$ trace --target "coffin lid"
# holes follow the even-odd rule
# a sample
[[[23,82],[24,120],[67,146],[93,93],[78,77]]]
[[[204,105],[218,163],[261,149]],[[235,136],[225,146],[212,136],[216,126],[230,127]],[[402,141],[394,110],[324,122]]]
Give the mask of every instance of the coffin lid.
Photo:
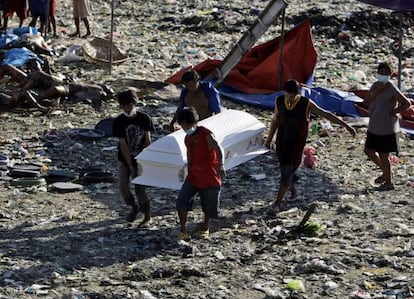
[[[229,109],[225,109],[224,111],[199,122],[198,124],[207,128],[212,131],[219,144],[224,148],[226,148],[226,144],[231,143],[233,138],[241,138],[240,134],[245,135],[254,135],[264,130],[265,126],[252,115],[243,111]],[[137,161],[157,161],[158,163],[178,165],[180,166],[186,164],[186,148],[184,142],[185,132],[181,129],[170,134],[155,141],[136,156]]]

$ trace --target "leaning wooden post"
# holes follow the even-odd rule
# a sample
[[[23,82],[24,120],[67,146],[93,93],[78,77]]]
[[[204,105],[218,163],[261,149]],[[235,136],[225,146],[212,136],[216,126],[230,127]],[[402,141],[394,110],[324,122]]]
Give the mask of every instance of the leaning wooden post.
[[[110,41],[109,58],[109,74],[111,75],[113,59],[113,40],[114,22],[114,6],[115,0],[112,0],[111,9],[111,22],[110,37]]]
[[[283,64],[283,54],[284,38],[284,34],[285,16],[285,12],[286,8],[283,8],[282,15],[282,25],[281,29],[282,33],[281,34],[280,45],[279,50],[280,48],[279,60],[278,79],[278,90],[281,90],[282,88],[282,82]]]

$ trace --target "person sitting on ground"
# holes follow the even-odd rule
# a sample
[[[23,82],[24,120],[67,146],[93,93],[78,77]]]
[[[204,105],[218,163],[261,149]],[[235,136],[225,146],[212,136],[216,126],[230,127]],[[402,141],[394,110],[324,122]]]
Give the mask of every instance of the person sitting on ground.
[[[211,82],[204,81],[200,81],[200,78],[198,74],[195,70],[189,70],[182,75],[181,82],[185,87],[182,89],[177,109],[174,116],[169,125],[169,130],[174,132],[174,125],[177,119],[178,112],[182,110],[185,107],[194,107],[199,117],[200,121],[221,111],[221,107],[220,96],[218,91]]]
[[[281,172],[280,182],[277,197],[268,212],[273,215],[278,212],[287,191],[290,190],[293,199],[296,195],[295,181],[298,179],[295,173],[301,163],[304,149],[309,129],[310,114],[311,112],[327,119],[332,122],[342,126],[346,128],[350,134],[354,137],[356,133],[355,129],[350,126],[341,119],[332,113],[321,108],[311,100],[305,97],[300,95],[300,85],[298,81],[294,80],[289,80],[285,82],[284,95],[280,96],[276,98],[274,112],[267,138],[264,145],[269,149],[274,135],[277,129],[276,144],[276,152],[280,166]]]
[[[210,219],[218,219],[220,189],[225,175],[223,150],[218,143],[213,134],[210,130],[202,126],[198,126],[198,115],[194,107],[185,107],[178,112],[177,119],[178,122],[187,135],[184,140],[187,150],[187,165],[188,173],[177,199],[176,206],[180,224],[180,228],[179,239],[186,241],[190,240],[190,236],[187,232],[186,227],[188,213],[192,208],[195,195],[199,194],[204,215],[204,220],[199,229],[197,237],[204,238],[209,238],[209,231]]]

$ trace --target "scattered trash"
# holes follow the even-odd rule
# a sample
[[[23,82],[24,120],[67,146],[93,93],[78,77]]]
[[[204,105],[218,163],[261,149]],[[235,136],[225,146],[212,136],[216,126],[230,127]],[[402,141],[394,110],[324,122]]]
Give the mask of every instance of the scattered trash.
[[[250,175],[251,178],[255,180],[262,180],[266,178],[266,174],[262,173],[260,174],[254,174]]]
[[[312,155],[305,155],[303,159],[304,166],[311,169],[315,168],[317,165],[317,157]]]
[[[304,232],[307,233],[312,234],[316,234],[321,232],[325,230],[326,228],[326,226],[322,225],[317,222],[309,222],[309,221],[305,223],[304,228]]]
[[[305,287],[302,281],[300,280],[291,280],[286,284],[286,288],[293,291],[300,292],[305,292]]]
[[[398,157],[394,155],[390,155],[389,159],[392,164],[399,164],[401,162],[399,158]]]

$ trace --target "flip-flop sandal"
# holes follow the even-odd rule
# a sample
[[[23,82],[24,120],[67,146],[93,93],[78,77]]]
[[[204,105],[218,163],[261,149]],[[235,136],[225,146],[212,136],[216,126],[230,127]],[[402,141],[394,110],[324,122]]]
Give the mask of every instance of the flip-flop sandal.
[[[267,216],[272,217],[278,216],[277,215],[280,211],[280,207],[278,207],[273,205],[271,206],[270,206],[266,212]]]
[[[394,185],[393,184],[383,183],[383,184],[375,188],[376,191],[390,191],[395,189]]]
[[[189,242],[187,241],[191,241],[191,237],[188,233],[180,232],[178,235],[178,239],[184,241]]]
[[[382,175],[378,177],[374,180],[374,183],[379,184],[384,183],[385,181],[385,177]]]
[[[198,238],[203,239],[209,239],[209,230],[203,231],[204,230],[199,230],[197,234]]]

